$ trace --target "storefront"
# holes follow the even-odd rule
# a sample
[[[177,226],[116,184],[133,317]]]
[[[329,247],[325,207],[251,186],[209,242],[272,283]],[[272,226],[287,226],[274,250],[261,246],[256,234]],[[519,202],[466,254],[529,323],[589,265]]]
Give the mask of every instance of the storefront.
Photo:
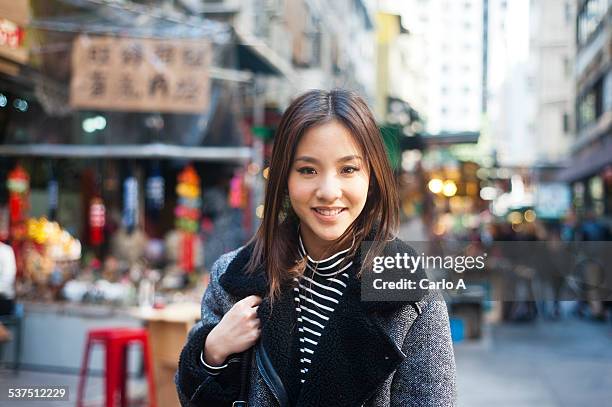
[[[196,287],[201,296],[202,275],[219,255],[244,243],[257,226],[256,210],[263,194],[263,143],[257,135],[259,102],[254,79],[267,75],[285,75],[286,67],[279,67],[261,47],[242,43],[227,24],[203,20],[196,28],[157,20],[145,27],[123,27],[97,16],[90,32],[84,32],[81,18],[52,19],[36,15],[28,28],[39,42],[26,60],[19,61],[17,71],[0,75],[0,235],[13,244],[18,260],[17,292],[20,299],[104,303],[126,306],[149,301],[160,304],[178,301],[185,296],[185,287]],[[157,296],[143,299],[143,284],[157,287]]]

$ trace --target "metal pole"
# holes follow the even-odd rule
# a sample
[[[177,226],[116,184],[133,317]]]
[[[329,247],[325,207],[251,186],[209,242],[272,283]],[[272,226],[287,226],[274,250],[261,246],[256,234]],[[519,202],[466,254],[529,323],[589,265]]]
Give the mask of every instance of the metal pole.
[[[254,174],[253,187],[252,214],[253,214],[252,233],[256,231],[259,226],[261,219],[255,215],[258,205],[263,205],[264,199],[264,190],[265,186],[263,177],[261,173],[263,169],[264,159],[264,144],[260,137],[253,136],[253,163],[257,166],[258,170],[257,174]],[[253,85],[253,122],[254,126],[262,126],[265,121],[265,107],[264,78],[259,75],[255,75]]]

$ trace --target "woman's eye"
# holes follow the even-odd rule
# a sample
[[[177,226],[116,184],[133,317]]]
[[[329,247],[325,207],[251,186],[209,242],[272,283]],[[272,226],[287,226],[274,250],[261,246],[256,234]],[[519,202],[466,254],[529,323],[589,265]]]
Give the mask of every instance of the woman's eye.
[[[344,173],[348,173],[351,174],[357,171],[359,171],[359,168],[355,167],[344,167],[343,170]]]
[[[313,168],[309,167],[301,167],[303,168],[299,168],[297,171],[302,174],[310,175],[315,173],[315,171]]]

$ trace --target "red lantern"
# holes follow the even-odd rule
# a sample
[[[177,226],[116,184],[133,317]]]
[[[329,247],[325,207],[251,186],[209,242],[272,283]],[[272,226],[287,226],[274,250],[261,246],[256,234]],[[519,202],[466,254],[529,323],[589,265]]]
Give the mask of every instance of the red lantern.
[[[89,215],[90,237],[90,243],[96,246],[102,244],[104,241],[105,211],[105,207],[102,199],[98,197],[94,197],[91,202],[90,207]]]
[[[185,272],[192,273],[194,270],[194,256],[195,234],[188,232],[182,232],[182,238],[181,251],[180,266]]]
[[[22,231],[24,227],[23,223],[26,217],[28,208],[29,180],[29,175],[19,164],[8,174],[7,181],[7,188],[9,191],[9,215],[11,226],[11,234],[14,239],[21,239],[24,235]]]

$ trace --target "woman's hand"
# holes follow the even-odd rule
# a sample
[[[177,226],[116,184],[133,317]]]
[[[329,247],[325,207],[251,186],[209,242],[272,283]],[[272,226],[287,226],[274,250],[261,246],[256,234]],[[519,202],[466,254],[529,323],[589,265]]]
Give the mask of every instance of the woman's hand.
[[[244,298],[236,303],[232,307],[223,317],[216,327],[210,332],[205,341],[204,350],[204,355],[206,362],[212,366],[218,366],[224,363],[229,355],[242,352],[252,347],[260,336],[260,321],[257,316],[257,309],[262,300],[259,296],[252,295]]]

